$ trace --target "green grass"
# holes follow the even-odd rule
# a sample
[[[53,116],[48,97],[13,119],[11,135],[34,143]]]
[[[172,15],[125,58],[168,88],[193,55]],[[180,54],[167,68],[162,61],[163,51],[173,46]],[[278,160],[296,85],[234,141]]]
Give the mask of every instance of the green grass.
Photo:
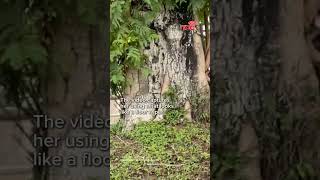
[[[173,179],[182,180],[209,179],[209,124],[190,122],[177,125],[169,124],[162,122],[145,122],[143,123],[137,124],[133,130],[129,132],[122,132],[119,125],[115,125],[111,127],[111,179],[115,180],[132,179]]]

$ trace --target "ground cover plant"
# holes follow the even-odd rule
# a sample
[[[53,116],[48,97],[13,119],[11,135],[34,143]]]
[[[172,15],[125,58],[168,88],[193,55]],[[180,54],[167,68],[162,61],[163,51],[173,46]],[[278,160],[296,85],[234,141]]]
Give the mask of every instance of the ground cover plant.
[[[181,180],[194,179],[205,179],[209,177],[209,160],[210,156],[209,151],[209,123],[204,123],[186,122],[178,124],[167,123],[164,119],[164,121],[155,121],[138,123],[132,131],[122,131],[121,125],[120,123],[116,124],[111,127],[111,179],[177,179]]]

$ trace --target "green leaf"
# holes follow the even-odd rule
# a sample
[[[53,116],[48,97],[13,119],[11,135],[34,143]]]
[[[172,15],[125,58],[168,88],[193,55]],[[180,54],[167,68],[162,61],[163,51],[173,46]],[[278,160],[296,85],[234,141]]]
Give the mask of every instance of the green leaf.
[[[120,74],[116,74],[116,75],[111,76],[111,79],[112,83],[117,84],[118,84],[124,81],[125,79],[125,77],[124,76]]]
[[[153,5],[151,3],[151,0],[144,0],[145,3],[149,5]]]
[[[143,67],[143,68],[141,69],[143,76],[147,77],[148,76],[152,73],[151,69]]]
[[[11,67],[17,70],[18,69],[22,68],[25,64],[30,63],[36,64],[45,63],[47,58],[47,52],[45,48],[37,41],[37,38],[31,36],[27,36],[21,41],[17,41],[12,43],[6,48],[5,49],[3,54],[1,57],[1,64],[5,63],[9,63]]]

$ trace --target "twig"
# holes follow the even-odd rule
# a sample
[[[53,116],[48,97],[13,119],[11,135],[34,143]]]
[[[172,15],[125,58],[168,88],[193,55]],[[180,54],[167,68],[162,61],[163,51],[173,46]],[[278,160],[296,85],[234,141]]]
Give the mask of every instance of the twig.
[[[176,155],[177,153],[173,145],[170,145],[170,146],[173,150]]]
[[[122,142],[126,144],[128,144],[126,142],[122,140],[119,136],[115,135],[115,137],[116,137]]]

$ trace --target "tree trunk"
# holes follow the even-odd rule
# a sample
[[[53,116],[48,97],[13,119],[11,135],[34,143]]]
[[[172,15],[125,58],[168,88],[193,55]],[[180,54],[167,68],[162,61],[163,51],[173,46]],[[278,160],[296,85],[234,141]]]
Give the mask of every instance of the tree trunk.
[[[209,90],[208,77],[207,79],[206,68],[206,51],[203,51],[203,46],[201,38],[199,34],[195,33],[193,33],[194,46],[194,50],[197,58],[196,57],[197,63],[197,74],[196,76],[198,84],[199,89],[201,89],[201,91],[205,92]],[[194,13],[194,17],[196,22],[199,22],[199,20],[198,16]]]
[[[315,172],[319,173],[319,157],[312,156],[320,152],[319,146],[313,141],[319,127],[319,118],[311,115],[319,105],[319,87],[317,75],[312,60],[308,51],[306,31],[306,18],[304,14],[308,9],[301,0],[284,0],[279,2],[275,0],[248,1],[238,0],[214,0],[212,7],[213,14],[211,24],[213,44],[211,43],[213,50],[212,58],[213,84],[213,122],[214,140],[212,150],[216,158],[237,157],[246,161],[238,164],[234,162],[234,167],[219,175],[215,175],[217,179],[244,177],[244,179],[271,179],[298,178],[299,174],[294,174],[301,165],[311,166]],[[220,170],[219,163],[224,163],[222,161],[213,162],[213,170]],[[319,177],[319,174],[309,175],[311,177]],[[246,152],[251,152],[249,157]]]
[[[186,117],[191,120],[192,105],[190,101],[192,89],[195,86],[205,86],[208,90],[208,84],[205,72],[205,61],[201,39],[202,38],[191,31],[182,31],[180,27],[180,23],[175,21],[176,13],[184,13],[186,12],[172,11],[167,11],[163,10],[153,23],[153,27],[159,35],[159,40],[151,43],[149,48],[145,49],[145,53],[148,57],[147,62],[147,66],[151,69],[151,73],[148,77],[144,77],[140,72],[130,70],[130,75],[128,77],[131,81],[130,85],[127,89],[126,95],[126,99],[142,98],[153,99],[163,99],[163,95],[167,90],[170,85],[179,89],[179,100],[178,104],[185,108],[187,112]],[[125,120],[127,124],[127,129],[131,129],[133,125],[140,121],[146,121],[156,119],[162,119],[165,108],[153,108],[158,103],[145,103],[146,106],[150,106],[151,108],[144,108],[144,111],[151,112],[147,115],[139,115],[130,113],[136,111],[135,106],[142,103],[128,103],[128,108],[129,112],[125,116]],[[189,14],[183,14],[186,16]]]
[[[73,19],[69,21],[66,20],[64,24],[57,25],[55,38],[53,44],[50,48],[50,57],[52,57],[50,69],[50,77],[48,81],[48,106],[47,111],[50,118],[63,118],[67,123],[63,129],[49,129],[49,136],[57,137],[61,137],[62,141],[58,148],[53,148],[49,150],[49,156],[58,155],[63,156],[64,160],[73,155],[78,156],[78,162],[76,167],[70,167],[65,163],[60,167],[54,167],[50,168],[49,180],[80,179],[86,180],[91,177],[97,177],[100,179],[106,179],[106,164],[99,167],[86,167],[82,165],[81,159],[84,152],[91,152],[96,155],[106,158],[108,151],[103,151],[97,148],[69,148],[65,146],[65,139],[74,136],[80,137],[83,136],[96,136],[102,139],[108,137],[107,133],[107,127],[95,129],[72,128],[70,123],[72,118],[77,118],[81,115],[83,119],[88,118],[93,118],[92,122],[96,122],[98,118],[103,119],[107,126],[107,106],[106,102],[107,92],[107,78],[104,74],[105,69],[106,49],[103,45],[108,41],[104,35],[106,32],[101,32],[99,28],[95,26],[82,25]]]
[[[205,43],[206,41],[205,56],[206,71],[206,75],[209,76],[209,72],[208,70],[210,66],[210,39],[211,39],[210,36],[210,30],[209,17],[207,13],[205,12],[204,11],[204,15],[205,29],[206,39]]]

